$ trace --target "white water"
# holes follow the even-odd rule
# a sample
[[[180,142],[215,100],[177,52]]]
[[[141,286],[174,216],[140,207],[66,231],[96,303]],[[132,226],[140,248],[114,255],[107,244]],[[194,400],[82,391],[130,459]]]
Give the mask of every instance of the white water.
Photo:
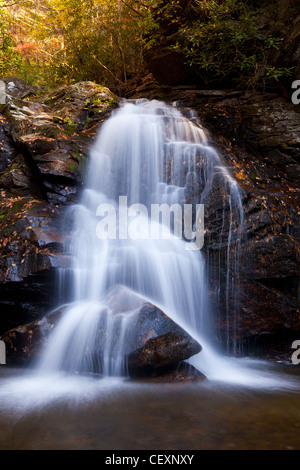
[[[267,374],[249,370],[244,361],[224,357],[216,351],[209,327],[211,311],[205,261],[201,250],[188,251],[186,242],[171,235],[169,240],[143,239],[143,234],[147,227],[148,218],[139,219],[141,237],[136,239],[129,238],[100,240],[96,235],[99,218],[96,214],[98,206],[107,203],[113,204],[117,212],[119,196],[127,196],[128,206],[139,202],[149,208],[151,203],[183,203],[191,188],[198,191],[198,203],[205,203],[210,196],[216,175],[221,178],[228,191],[231,223],[227,237],[229,258],[231,244],[239,242],[240,231],[232,231],[233,224],[240,227],[243,221],[242,205],[238,185],[221,162],[217,154],[207,143],[205,132],[192,114],[190,120],[186,118],[176,109],[157,102],[143,100],[136,104],[126,103],[104,124],[92,150],[86,182],[80,203],[72,208],[74,230],[68,250],[73,254],[72,281],[72,301],[50,339],[39,367],[40,372],[92,370],[92,360],[88,353],[94,347],[99,321],[106,332],[99,369],[105,376],[122,376],[124,372],[123,342],[126,336],[126,327],[137,306],[130,306],[122,312],[118,311],[119,298],[114,298],[114,294],[122,296],[123,291],[140,295],[158,306],[175,321],[188,331],[202,346],[202,351],[190,361],[210,379],[247,384],[272,384],[274,379]],[[228,269],[227,294],[236,287]],[[123,320],[117,336],[111,336],[121,315]],[[238,256],[235,260],[237,270]]]
[[[128,205],[140,201],[148,206],[152,202],[179,202],[189,189],[195,189],[202,204],[207,202],[214,187],[214,177],[221,178],[228,195],[231,223],[227,232],[225,222],[220,235],[220,245],[225,239],[228,249],[228,260],[234,273],[238,270],[239,230],[232,230],[237,226],[241,229],[243,218],[241,199],[238,185],[221,162],[216,152],[208,145],[205,134],[193,115],[189,121],[175,109],[160,103],[143,101],[137,105],[128,102],[105,123],[92,150],[86,184],[80,203],[72,208],[71,215],[75,225],[70,244],[67,248],[73,255],[71,274],[72,298],[61,321],[53,332],[42,359],[36,370],[17,373],[1,379],[0,388],[1,411],[7,410],[19,416],[34,409],[44,409],[48,405],[63,403],[63,408],[77,405],[81,408],[90,401],[138,390],[152,386],[123,380],[120,376],[124,371],[123,342],[130,316],[140,304],[135,295],[129,307],[120,312],[119,297],[127,289],[146,297],[159,306],[172,318],[190,332],[202,345],[202,351],[188,361],[208,377],[207,387],[222,387],[222,383],[249,389],[298,389],[299,383],[276,372],[276,368],[265,362],[224,356],[217,351],[210,329],[211,306],[209,301],[206,264],[202,251],[187,251],[185,242],[174,237],[169,240],[99,240],[96,235],[97,218],[96,210],[99,205],[110,200],[117,206],[118,195],[128,196]],[[106,378],[98,381],[89,376],[69,374],[64,372],[91,370],[95,363],[86,352],[96,340],[96,332],[100,321],[107,334],[103,348],[104,356],[98,367]],[[123,316],[123,322],[116,344],[111,341],[116,315]],[[228,269],[226,295],[237,288],[236,278],[231,277]],[[230,259],[229,252],[234,246],[234,258]],[[116,284],[118,296],[112,296]]]

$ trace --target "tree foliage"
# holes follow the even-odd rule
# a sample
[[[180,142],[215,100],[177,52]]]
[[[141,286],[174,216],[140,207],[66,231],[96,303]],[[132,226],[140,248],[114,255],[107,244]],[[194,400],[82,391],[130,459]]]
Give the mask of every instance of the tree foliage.
[[[245,87],[263,86],[291,75],[293,68],[276,66],[272,60],[275,51],[280,50],[283,44],[285,36],[297,11],[296,2],[285,0],[256,1],[226,0],[195,0],[187,2],[190,9],[183,19],[180,12],[180,2],[161,2],[156,15],[159,22],[163,24],[167,15],[171,20],[168,21],[178,25],[177,32],[171,36],[170,48],[183,54],[189,64],[194,66],[202,77],[202,81],[207,82],[216,80],[220,82],[234,82]],[[156,32],[157,44],[159,44],[159,36]]]
[[[15,44],[14,39],[9,29],[9,24],[6,12],[2,7],[0,10],[0,76],[6,75],[11,69],[13,67],[17,66],[20,62],[20,57],[18,53],[15,49]]]
[[[235,83],[245,87],[261,86],[288,76],[293,70],[287,66],[280,67],[271,60],[275,52],[281,49],[285,35],[297,10],[294,0],[169,0],[3,0],[0,9],[0,75],[14,74],[31,82],[48,86],[84,80],[93,80],[106,85],[116,90],[143,67],[143,51],[166,44],[171,49],[178,51],[184,56],[187,63],[194,66],[203,82],[217,81]]]
[[[7,16],[10,30],[16,44],[14,50],[18,53],[21,60],[17,67],[11,63],[10,69],[27,80],[44,84],[77,81],[82,80],[93,80],[115,86],[124,82],[142,66],[142,38],[152,20],[148,8],[152,1],[147,0],[145,5],[135,0],[34,0],[19,0],[1,9]]]

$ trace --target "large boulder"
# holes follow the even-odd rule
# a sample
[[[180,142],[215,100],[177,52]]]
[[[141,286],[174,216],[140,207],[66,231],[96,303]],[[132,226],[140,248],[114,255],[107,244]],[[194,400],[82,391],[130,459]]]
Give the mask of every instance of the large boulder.
[[[201,346],[194,338],[156,306],[126,288],[118,287],[110,292],[104,309],[99,306],[97,332],[93,341],[87,343],[84,348],[82,358],[71,367],[68,358],[68,370],[101,373],[110,369],[109,363],[113,363],[120,359],[125,365],[124,370],[132,377],[164,376],[168,380],[180,380],[189,375],[195,379],[204,378],[201,374],[193,373],[186,367],[179,364],[201,351]],[[7,364],[11,366],[18,365],[28,365],[39,358],[47,345],[48,337],[59,325],[60,318],[64,315],[68,315],[67,307],[61,307],[40,319],[13,329],[3,335],[1,339],[5,342],[7,354]],[[69,340],[66,330],[66,350],[62,349],[62,355],[67,358]],[[78,329],[74,334],[80,338],[81,324],[79,320]],[[108,360],[108,369],[105,368],[104,360]],[[60,366],[64,368],[64,357]],[[83,307],[82,316],[86,312]]]
[[[155,374],[160,370],[167,369],[176,365],[180,362],[200,352],[202,347],[185,331],[154,305],[146,303],[140,310],[135,320],[130,327],[128,337],[128,343],[126,347],[126,354],[128,358],[128,370],[130,375]]]

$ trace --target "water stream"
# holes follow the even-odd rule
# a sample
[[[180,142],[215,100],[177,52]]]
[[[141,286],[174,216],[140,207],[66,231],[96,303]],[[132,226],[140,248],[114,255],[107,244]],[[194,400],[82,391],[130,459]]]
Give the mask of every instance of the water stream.
[[[104,332],[100,363],[96,368],[105,375],[125,376],[124,345],[131,316],[141,305],[135,300],[140,296],[156,305],[200,342],[203,348],[198,361],[204,360],[205,373],[216,370],[215,357],[209,327],[211,312],[205,257],[201,250],[203,245],[205,205],[211,196],[216,178],[224,185],[228,200],[229,221],[225,235],[228,252],[227,259],[228,267],[225,304],[229,304],[227,298],[237,286],[237,279],[238,261],[235,254],[235,268],[232,270],[232,247],[240,242],[243,219],[243,211],[239,187],[219,158],[215,150],[208,145],[205,132],[193,114],[185,118],[176,108],[155,101],[140,100],[136,103],[126,103],[104,124],[91,152],[86,182],[80,202],[71,208],[74,230],[67,250],[72,254],[73,264],[71,271],[71,300],[61,321],[55,330],[39,367],[43,370],[65,370],[73,372],[92,369],[92,358],[87,351],[93,351],[97,340],[96,332],[100,325]],[[118,297],[125,295],[134,297],[135,301],[123,311],[118,310]],[[163,220],[162,207],[169,210],[169,218]]]
[[[1,383],[0,392],[1,407],[0,424],[11,422],[11,415],[17,415],[26,429],[35,429],[29,442],[16,421],[17,431],[14,424],[8,424],[9,434],[0,434],[4,447],[17,448],[16,435],[20,440],[19,448],[82,448],[161,448],[206,448],[229,448],[240,428],[240,418],[247,407],[247,398],[258,403],[253,424],[251,415],[244,426],[254,425],[266,403],[270,403],[270,430],[273,426],[272,415],[282,397],[292,397],[287,407],[292,424],[294,406],[299,388],[299,377],[281,373],[274,364],[231,356],[218,349],[211,328],[212,308],[209,297],[208,265],[204,252],[189,236],[191,229],[182,236],[176,225],[180,218],[175,217],[169,228],[162,220],[151,220],[151,210],[155,204],[177,205],[178,212],[186,204],[192,204],[194,233],[203,214],[201,207],[209,202],[216,184],[224,186],[224,211],[218,243],[227,248],[227,267],[225,295],[218,300],[225,305],[226,314],[231,315],[232,325],[228,330],[228,343],[238,324],[238,285],[240,246],[244,218],[241,193],[238,185],[215,151],[208,143],[206,133],[193,113],[183,115],[174,107],[155,101],[140,100],[136,103],[126,102],[104,123],[91,151],[85,186],[80,201],[68,211],[74,227],[65,250],[72,254],[73,264],[71,269],[63,273],[63,290],[69,288],[71,295],[67,300],[63,317],[52,333],[42,358],[35,370],[18,372],[8,370]],[[127,381],[123,347],[131,317],[145,299],[150,300],[190,333],[202,346],[202,351],[188,361],[208,377],[207,384],[186,385],[185,390],[167,385],[143,384]],[[149,432],[139,444],[138,437],[142,414],[151,409],[158,416],[162,416],[162,406],[164,415],[176,420],[180,409],[183,414],[180,419],[189,423],[191,433],[181,426],[182,435],[168,441],[164,422],[153,426],[157,435],[166,437],[159,443]],[[88,353],[94,346],[99,325],[105,333],[98,370],[104,378],[98,381],[85,374],[95,367],[94,359]],[[223,429],[225,420],[235,421],[226,442],[226,435],[204,440],[198,443],[197,432],[215,424],[218,429]],[[48,434],[55,425],[55,416],[65,414],[65,405],[73,410],[60,424],[65,441],[60,443]],[[248,445],[242,437],[236,448],[259,448],[259,441],[265,434],[269,417],[261,426],[258,438]],[[297,446],[290,426],[287,442],[271,442],[264,447]],[[119,419],[117,427],[132,427],[132,440],[126,433],[121,438],[111,423]],[[100,433],[100,423],[94,417],[102,415],[101,444],[90,436],[89,427]],[[38,442],[39,428],[44,432],[43,419],[51,425],[43,442]],[[124,294],[133,300],[121,311],[119,299]],[[84,442],[69,442],[69,430],[81,440],[85,421]],[[217,416],[206,412],[216,408],[221,413]],[[28,417],[34,408],[43,414]],[[234,313],[229,298],[237,299]],[[283,414],[275,425],[281,426],[285,419]],[[107,437],[105,429],[110,429],[111,435]],[[42,423],[35,428],[36,418]],[[162,235],[153,238],[153,233]]]

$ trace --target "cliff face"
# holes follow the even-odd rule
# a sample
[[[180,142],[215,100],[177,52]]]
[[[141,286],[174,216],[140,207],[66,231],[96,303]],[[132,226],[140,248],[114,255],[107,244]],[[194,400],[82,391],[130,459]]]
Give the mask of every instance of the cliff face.
[[[287,352],[293,339],[297,339],[300,333],[299,292],[299,245],[300,109],[289,101],[275,94],[258,93],[250,94],[236,91],[202,90],[192,87],[174,87],[158,85],[149,74],[146,80],[131,89],[130,98],[144,97],[176,101],[183,111],[188,107],[196,110],[203,125],[210,133],[211,145],[215,147],[242,189],[244,214],[243,239],[239,264],[238,323],[235,327],[233,340],[238,342],[240,350],[247,353],[256,345],[267,350]],[[55,279],[58,268],[68,266],[69,260],[62,247],[69,231],[63,212],[67,206],[77,200],[81,190],[88,151],[101,124],[116,106],[117,98],[109,90],[88,81],[57,90],[50,95],[44,96],[17,79],[7,79],[9,98],[2,110],[1,123],[2,146],[0,154],[1,171],[0,176],[1,193],[0,208],[1,225],[0,242],[0,335],[11,329],[40,318],[57,302]],[[225,337],[236,320],[225,312],[226,268],[226,244],[219,244],[219,220],[217,215],[222,211],[222,200],[216,191],[205,209],[206,236],[204,250],[210,266],[210,292],[215,314],[212,324],[221,343],[225,343]],[[229,311],[235,311],[236,296],[229,297]]]
[[[63,223],[65,207],[77,200],[82,185],[84,170],[89,149],[98,128],[116,105],[118,98],[107,89],[90,82],[85,82],[57,90],[51,94],[43,96],[39,89],[28,85],[21,80],[12,77],[5,80],[7,87],[7,104],[2,106],[0,129],[2,139],[0,184],[1,188],[0,211],[1,222],[0,233],[0,302],[1,306],[0,323],[0,334],[13,327],[41,316],[57,301],[55,275],[57,269],[68,266],[69,259],[63,252],[63,245],[68,233],[67,224]]]
[[[256,93],[237,96],[225,96],[217,98],[210,98],[208,103],[199,98],[197,108],[204,124],[212,131],[213,145],[216,145],[222,157],[243,190],[243,203],[245,216],[243,245],[241,256],[239,334],[244,345],[269,347],[269,341],[274,344],[282,342],[282,350],[289,349],[291,344],[290,339],[299,336],[300,322],[299,297],[299,247],[300,233],[299,229],[300,175],[300,109],[289,101],[275,94]]]

